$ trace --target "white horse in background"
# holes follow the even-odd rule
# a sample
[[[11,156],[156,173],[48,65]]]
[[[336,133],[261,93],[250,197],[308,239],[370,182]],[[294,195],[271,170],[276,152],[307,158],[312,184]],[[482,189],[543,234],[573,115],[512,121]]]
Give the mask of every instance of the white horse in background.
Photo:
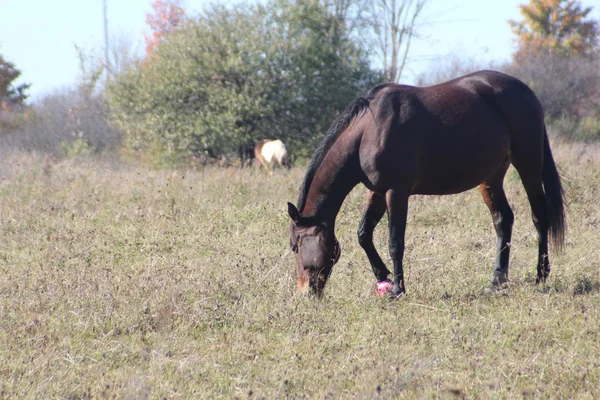
[[[267,169],[271,166],[277,165],[288,168],[290,167],[290,162],[286,147],[282,141],[277,139],[278,140],[262,140],[257,143],[254,150],[256,160],[258,165]]]

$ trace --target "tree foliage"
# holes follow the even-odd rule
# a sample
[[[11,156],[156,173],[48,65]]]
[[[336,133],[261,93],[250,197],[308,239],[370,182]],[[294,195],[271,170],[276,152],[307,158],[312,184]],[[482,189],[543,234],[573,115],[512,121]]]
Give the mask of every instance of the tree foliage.
[[[508,68],[508,72],[525,81],[536,93],[543,104],[546,115],[550,121],[568,120],[576,122],[586,120],[598,120],[598,112],[600,89],[600,70],[598,66],[598,21],[589,18],[592,7],[583,8],[577,0],[531,0],[528,4],[520,6],[523,22],[509,21],[515,34],[518,48],[513,57],[513,62]]]
[[[108,91],[113,120],[125,133],[124,141],[128,150],[168,162],[182,162],[193,156],[219,156],[236,150],[239,145],[266,138],[281,138],[293,153],[307,155],[322,137],[334,118],[356,95],[380,80],[380,75],[369,69],[367,57],[349,38],[343,24],[317,3],[310,1],[275,0],[265,5],[241,5],[230,8],[213,4],[196,18],[191,18],[173,32],[165,36],[156,48],[151,62],[140,63],[115,79]]]
[[[75,85],[45,94],[18,111],[0,114],[0,124],[4,123],[4,129],[10,121],[10,135],[3,135],[0,147],[16,150],[41,152],[53,156],[71,156],[85,152],[87,155],[116,151],[120,144],[120,133],[108,123],[106,103],[104,99],[101,75],[104,70],[103,57],[94,52],[75,46],[79,61],[79,72]],[[0,125],[0,132],[4,130]]]
[[[530,0],[529,4],[519,6],[524,19],[521,21],[508,21],[517,37],[519,49],[515,57],[522,57],[534,53],[547,53],[566,56],[588,56],[596,52],[598,48],[598,36],[599,32],[598,21],[588,18],[591,7],[582,8],[577,0]]]
[[[30,84],[24,84],[16,85],[15,82],[21,75],[21,71],[16,68],[14,64],[6,60],[2,54],[0,54],[0,133],[3,133],[14,130],[27,118],[26,114],[21,113],[25,108],[25,101],[27,97],[26,91],[30,86]]]
[[[182,23],[185,17],[185,11],[181,5],[180,0],[154,0],[152,4],[153,13],[146,15],[146,22],[152,32],[145,37],[146,45],[146,53],[151,54],[162,38]]]
[[[22,84],[15,87],[15,81],[21,76],[21,71],[16,68],[14,64],[6,60],[3,55],[0,54],[0,104],[3,109],[23,106],[27,96],[25,92],[30,86],[30,84]]]

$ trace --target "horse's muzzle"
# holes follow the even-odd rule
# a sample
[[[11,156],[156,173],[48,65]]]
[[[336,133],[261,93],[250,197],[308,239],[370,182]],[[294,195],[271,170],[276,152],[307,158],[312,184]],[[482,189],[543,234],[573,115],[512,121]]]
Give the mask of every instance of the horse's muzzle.
[[[329,277],[331,271],[331,267],[318,270],[305,269],[297,278],[297,282],[298,292],[303,293],[307,293],[315,295],[318,297],[322,296],[326,283]]]

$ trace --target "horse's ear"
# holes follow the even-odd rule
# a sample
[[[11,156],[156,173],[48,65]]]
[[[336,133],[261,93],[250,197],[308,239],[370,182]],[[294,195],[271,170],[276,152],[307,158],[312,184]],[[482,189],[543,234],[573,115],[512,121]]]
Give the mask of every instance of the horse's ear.
[[[299,212],[296,207],[296,206],[291,203],[288,202],[288,213],[292,220],[293,221],[296,223],[300,220],[300,216]]]

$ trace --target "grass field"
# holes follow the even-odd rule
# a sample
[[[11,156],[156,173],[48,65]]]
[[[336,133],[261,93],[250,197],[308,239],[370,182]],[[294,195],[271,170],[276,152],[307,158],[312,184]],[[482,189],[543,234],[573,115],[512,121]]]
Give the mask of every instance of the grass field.
[[[366,189],[358,186],[347,199],[338,218],[337,235],[343,250],[321,301],[295,294],[295,262],[289,250],[287,201],[295,201],[304,170],[300,167],[270,175],[253,169],[209,169],[201,171],[158,171],[79,159],[52,164],[34,156],[18,155],[2,160],[0,190],[0,397],[5,398],[398,398],[600,398],[600,146],[554,143],[555,158],[561,170],[568,201],[568,231],[564,255],[552,255],[552,271],[547,285],[535,286],[537,241],[525,193],[513,168],[506,178],[507,194],[516,217],[513,239],[509,287],[499,292],[489,290],[496,241],[491,219],[477,189],[457,196],[411,198],[405,257],[407,296],[395,301],[376,297],[370,266],[355,237]],[[385,217],[375,236],[376,246],[388,261]]]

